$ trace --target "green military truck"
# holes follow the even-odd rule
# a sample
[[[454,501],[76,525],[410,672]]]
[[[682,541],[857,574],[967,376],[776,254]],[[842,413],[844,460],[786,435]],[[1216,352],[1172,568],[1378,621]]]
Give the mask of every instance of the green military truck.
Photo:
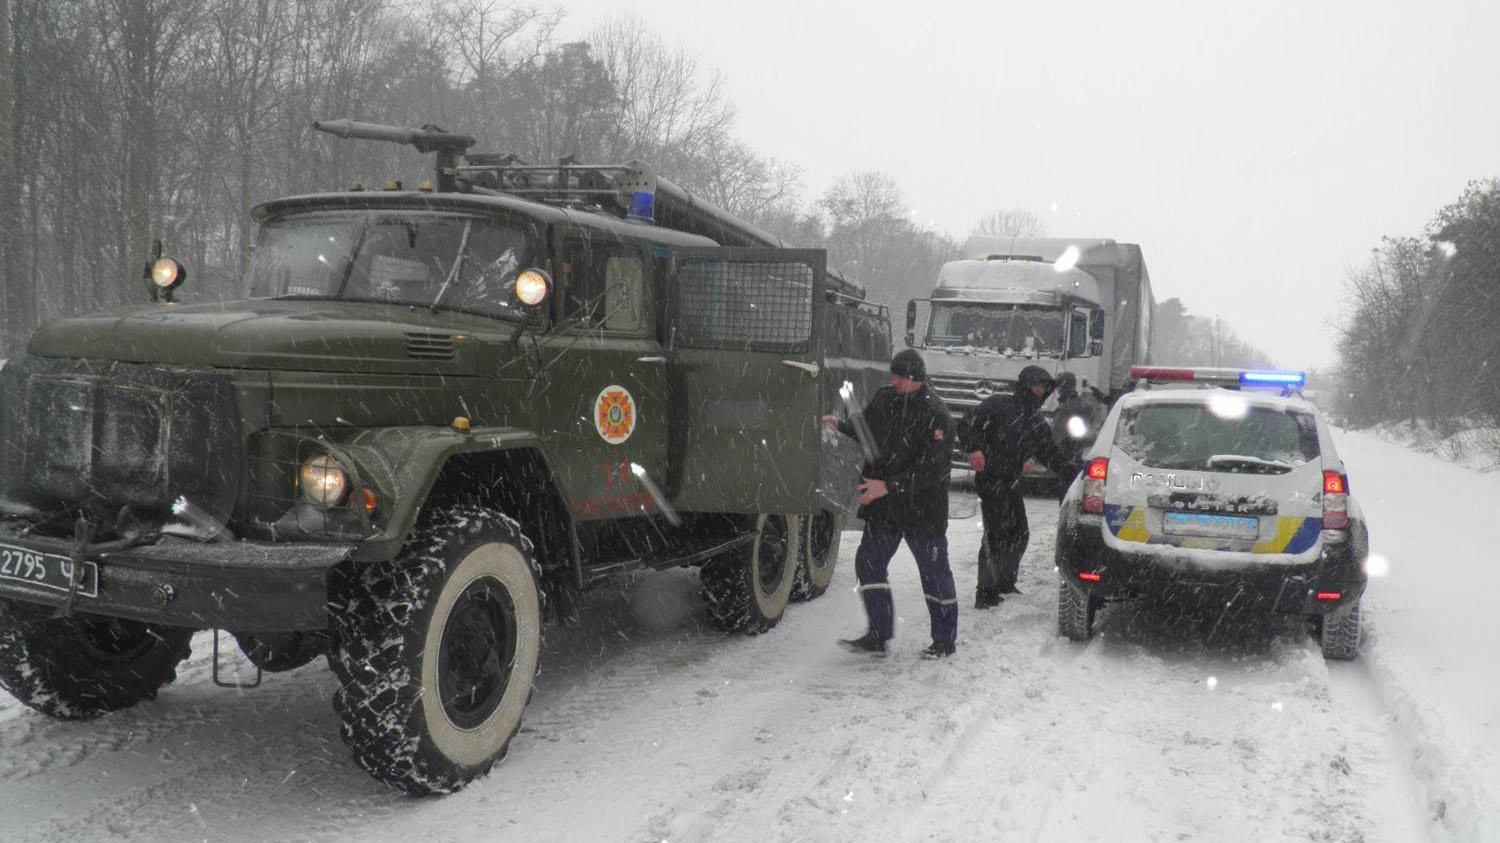
[[[858,469],[859,451],[818,424],[847,381],[868,395],[883,379],[890,350],[889,315],[827,269],[822,251],[786,249],[772,236],[697,199],[643,166],[524,165],[507,156],[468,153],[469,136],[339,120],[316,126],[341,137],[408,143],[437,157],[433,183],[286,197],[256,207],[258,233],[240,301],[186,304],[173,301],[187,269],[168,257],[147,265],[152,305],[52,322],[0,370],[0,684],[31,708],[59,718],[88,719],[151,697],[173,678],[195,631],[214,629],[214,679],[219,680],[219,630],[232,633],[246,656],[263,671],[291,670],[325,654],[341,685],[333,700],[355,760],[374,777],[408,794],[456,791],[501,758],[518,727],[538,670],[544,621],[575,619],[581,591],[635,571],[698,566],[713,623],[752,635],[774,627],[791,599],[815,597],[828,585]]]

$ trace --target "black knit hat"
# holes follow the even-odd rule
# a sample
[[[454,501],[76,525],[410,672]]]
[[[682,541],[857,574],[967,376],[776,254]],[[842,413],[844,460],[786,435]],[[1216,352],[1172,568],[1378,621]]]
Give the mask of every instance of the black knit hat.
[[[918,352],[912,349],[904,349],[896,354],[891,361],[890,370],[891,374],[907,378],[916,381],[925,381],[926,373],[924,361]]]

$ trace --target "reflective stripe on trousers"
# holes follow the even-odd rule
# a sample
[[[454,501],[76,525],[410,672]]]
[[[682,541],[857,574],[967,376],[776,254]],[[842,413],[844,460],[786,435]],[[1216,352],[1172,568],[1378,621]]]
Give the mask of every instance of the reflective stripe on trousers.
[[[954,643],[956,639],[958,611],[955,585],[948,559],[946,535],[920,536],[907,534],[899,528],[867,524],[856,557],[856,570],[871,632],[884,641],[894,636],[894,606],[887,575],[889,563],[903,538],[915,558],[929,612],[932,642]]]

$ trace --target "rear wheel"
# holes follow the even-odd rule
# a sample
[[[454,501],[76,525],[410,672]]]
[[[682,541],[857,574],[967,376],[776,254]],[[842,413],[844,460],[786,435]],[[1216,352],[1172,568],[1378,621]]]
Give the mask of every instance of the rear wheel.
[[[753,541],[731,552],[705,563],[700,572],[700,579],[704,589],[709,620],[717,627],[726,631],[756,634],[769,630],[779,622],[788,604],[799,563],[796,539],[803,519],[796,515],[762,514],[756,519],[757,535]]]
[[[1073,586],[1067,580],[1060,579],[1058,595],[1058,629],[1060,634],[1074,641],[1088,641],[1091,637],[1097,606],[1096,600]]]
[[[0,599],[0,684],[24,704],[45,714],[62,719],[89,719],[154,698],[160,688],[174,680],[176,667],[189,655],[192,630],[87,614],[53,619],[49,609]]]
[[[461,505],[429,519],[394,561],[368,564],[345,573],[336,585],[332,608],[338,644],[331,665],[342,683],[333,700],[342,721],[341,733],[358,763],[375,778],[410,795],[455,792],[504,757],[528,701],[540,659],[542,604],[530,545],[514,521],[491,509]]]
[[[796,576],[791,596],[793,601],[803,601],[813,599],[825,593],[832,580],[838,556],[844,517],[825,510],[802,520],[804,527],[798,532],[801,563],[796,566]]]
[[[1319,639],[1322,652],[1326,660],[1352,660],[1357,657],[1361,638],[1361,614],[1360,605],[1357,600],[1348,611],[1338,616],[1331,614],[1322,618],[1319,630]]]

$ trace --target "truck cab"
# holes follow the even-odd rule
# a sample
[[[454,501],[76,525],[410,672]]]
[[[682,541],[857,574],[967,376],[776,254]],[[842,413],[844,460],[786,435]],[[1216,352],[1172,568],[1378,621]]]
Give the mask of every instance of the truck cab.
[[[955,415],[962,415],[991,394],[1012,390],[1022,367],[1039,365],[1055,377],[1066,371],[1076,374],[1080,392],[1105,405],[1126,390],[1129,365],[1143,361],[1149,352],[1153,298],[1140,247],[1111,240],[1055,238],[1024,239],[975,236],[966,241],[961,259],[943,264],[931,297],[909,301],[906,316],[906,344],[922,352],[932,386]],[[964,465],[961,455],[955,455],[955,466]]]

